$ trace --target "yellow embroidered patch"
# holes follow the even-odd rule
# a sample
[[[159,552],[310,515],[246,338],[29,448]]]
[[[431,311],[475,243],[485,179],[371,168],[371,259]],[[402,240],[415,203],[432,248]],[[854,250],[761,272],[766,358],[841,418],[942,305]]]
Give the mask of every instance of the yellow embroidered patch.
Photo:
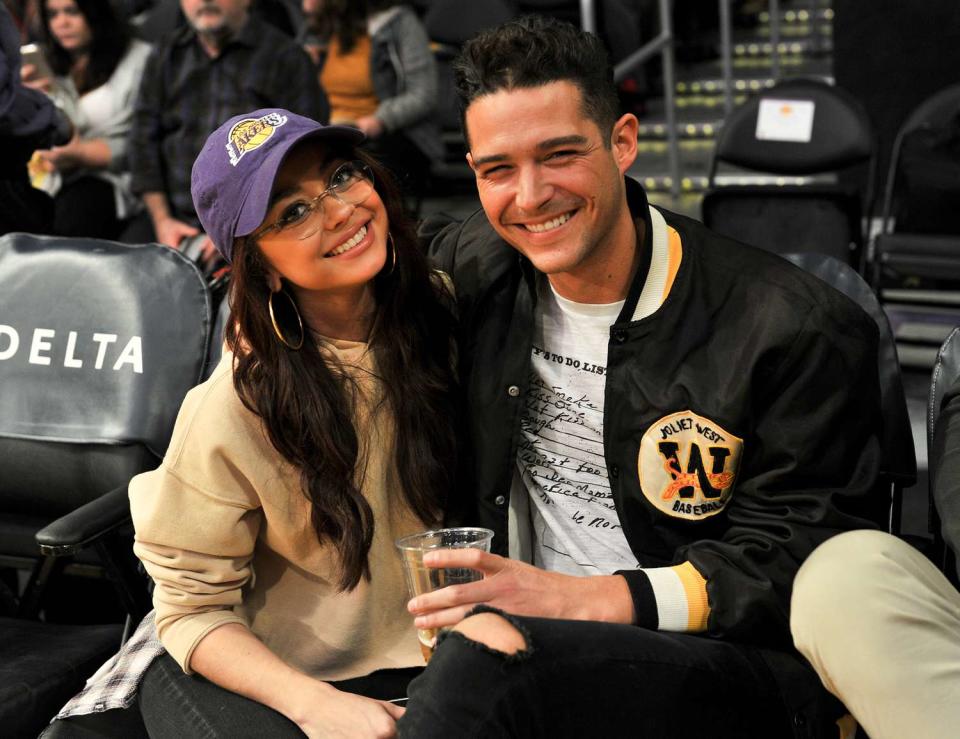
[[[689,410],[685,410],[663,417],[648,428],[641,441],[638,457],[638,473],[641,489],[649,502],[668,516],[689,520],[699,520],[719,514],[726,506],[733,492],[744,442],[713,422]]]
[[[287,117],[279,113],[273,112],[258,118],[246,118],[239,121],[230,129],[226,146],[231,165],[236,166],[242,157],[247,153],[254,150],[264,144],[273,134],[276,129],[287,122]]]

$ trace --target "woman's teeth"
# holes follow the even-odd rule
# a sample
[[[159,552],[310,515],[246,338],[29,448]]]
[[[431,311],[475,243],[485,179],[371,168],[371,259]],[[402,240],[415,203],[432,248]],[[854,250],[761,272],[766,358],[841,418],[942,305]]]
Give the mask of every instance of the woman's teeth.
[[[329,257],[337,256],[346,252],[352,249],[364,239],[367,233],[367,227],[365,224],[355,235],[341,245],[332,250],[324,256]]]
[[[540,233],[555,229],[567,222],[571,218],[571,213],[565,213],[549,221],[539,224],[530,224],[526,225],[526,228],[531,231],[536,233]]]

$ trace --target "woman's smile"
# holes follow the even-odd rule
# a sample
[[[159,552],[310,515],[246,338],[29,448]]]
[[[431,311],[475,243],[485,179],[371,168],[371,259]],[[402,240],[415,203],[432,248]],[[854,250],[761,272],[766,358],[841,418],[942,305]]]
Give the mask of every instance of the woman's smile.
[[[343,241],[325,254],[323,258],[334,258],[346,255],[355,256],[366,249],[373,240],[373,231],[369,221],[359,227],[353,235]]]

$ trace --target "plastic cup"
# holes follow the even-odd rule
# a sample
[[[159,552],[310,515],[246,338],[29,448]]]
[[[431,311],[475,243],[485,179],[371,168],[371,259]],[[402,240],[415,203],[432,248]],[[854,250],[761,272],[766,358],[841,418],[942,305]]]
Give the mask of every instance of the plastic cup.
[[[474,548],[489,552],[494,533],[490,529],[471,527],[461,527],[427,531],[397,539],[396,546],[400,553],[410,598],[451,585],[467,583],[482,579],[482,572],[468,568],[432,568],[424,565],[423,558],[426,553],[432,550],[446,548]],[[418,637],[424,658],[428,662],[436,645],[437,629],[418,629]]]

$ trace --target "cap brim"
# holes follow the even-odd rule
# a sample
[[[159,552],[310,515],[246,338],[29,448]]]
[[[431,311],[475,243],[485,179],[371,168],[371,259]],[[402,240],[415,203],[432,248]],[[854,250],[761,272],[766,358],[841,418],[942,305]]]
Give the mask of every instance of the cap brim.
[[[355,144],[362,142],[366,136],[358,129],[347,126],[326,126],[306,131],[283,142],[270,151],[262,163],[250,178],[250,186],[245,192],[233,234],[234,238],[248,235],[254,232],[263,221],[269,208],[270,196],[276,176],[290,150],[300,142],[311,139],[333,139]]]

